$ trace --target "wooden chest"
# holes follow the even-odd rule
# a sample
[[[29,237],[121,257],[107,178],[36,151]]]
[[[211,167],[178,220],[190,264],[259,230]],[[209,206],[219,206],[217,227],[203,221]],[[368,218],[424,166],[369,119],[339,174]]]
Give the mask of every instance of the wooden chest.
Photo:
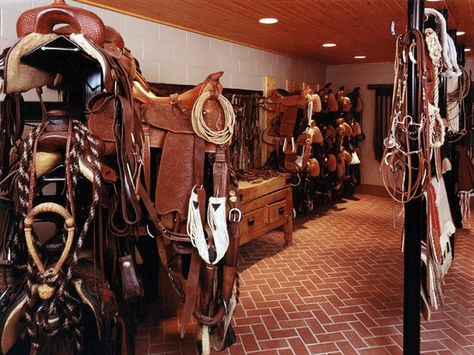
[[[285,240],[289,245],[292,240],[293,220],[292,191],[291,187],[287,182],[288,174],[282,174],[282,175],[268,179],[258,183],[239,182],[239,189],[241,200],[241,206],[243,217],[240,226],[240,245],[244,244],[252,239],[269,232],[278,227],[283,226]]]

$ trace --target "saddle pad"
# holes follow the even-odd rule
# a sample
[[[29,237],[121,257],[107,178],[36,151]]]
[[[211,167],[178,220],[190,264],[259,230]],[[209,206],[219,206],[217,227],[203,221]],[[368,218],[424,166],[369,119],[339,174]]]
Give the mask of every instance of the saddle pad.
[[[28,91],[34,88],[44,86],[53,82],[54,74],[48,73],[21,62],[21,57],[34,49],[58,37],[56,34],[45,34],[31,33],[19,39],[11,48],[8,53],[5,61],[4,80],[4,93],[19,93]]]
[[[165,137],[157,180],[155,196],[155,207],[158,214],[165,215],[174,212],[178,212],[182,217],[187,216],[189,199],[194,183],[194,156],[190,153],[194,151],[194,135],[188,134],[177,134],[172,132],[168,132]],[[181,152],[186,154],[179,154]]]

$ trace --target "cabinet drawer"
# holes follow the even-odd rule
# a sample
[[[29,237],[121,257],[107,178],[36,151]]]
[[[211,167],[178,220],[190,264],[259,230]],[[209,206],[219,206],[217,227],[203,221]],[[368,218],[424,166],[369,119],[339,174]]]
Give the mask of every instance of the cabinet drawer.
[[[266,212],[264,208],[261,208],[256,210],[245,213],[240,224],[240,229],[241,237],[244,237],[244,239],[251,239],[254,235],[258,234],[261,230],[265,228],[265,216]]]
[[[285,200],[281,200],[267,205],[266,207],[267,215],[267,222],[268,224],[273,223],[279,220],[285,219],[288,214],[287,207],[287,201]]]

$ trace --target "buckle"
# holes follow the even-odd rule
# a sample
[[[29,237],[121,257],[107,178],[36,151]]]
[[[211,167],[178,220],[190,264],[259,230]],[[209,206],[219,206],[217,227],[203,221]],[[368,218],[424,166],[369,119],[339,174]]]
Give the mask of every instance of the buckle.
[[[229,221],[233,223],[239,223],[242,219],[242,213],[240,209],[236,208],[233,208],[229,210],[228,217]]]

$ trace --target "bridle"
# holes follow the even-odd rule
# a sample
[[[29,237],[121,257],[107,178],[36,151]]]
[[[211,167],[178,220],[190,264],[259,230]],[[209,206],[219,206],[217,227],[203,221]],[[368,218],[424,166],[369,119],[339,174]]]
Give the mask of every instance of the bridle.
[[[388,192],[393,199],[401,203],[405,203],[422,194],[430,180],[430,163],[431,155],[429,117],[424,85],[426,78],[425,53],[425,47],[423,35],[420,31],[411,30],[398,37],[395,58],[395,67],[394,92],[392,100],[392,114],[389,135],[384,141],[384,158],[380,166],[383,182]],[[418,111],[420,115],[419,120],[407,115],[407,82],[409,61],[413,62],[417,67],[418,90],[417,95],[419,104]]]

